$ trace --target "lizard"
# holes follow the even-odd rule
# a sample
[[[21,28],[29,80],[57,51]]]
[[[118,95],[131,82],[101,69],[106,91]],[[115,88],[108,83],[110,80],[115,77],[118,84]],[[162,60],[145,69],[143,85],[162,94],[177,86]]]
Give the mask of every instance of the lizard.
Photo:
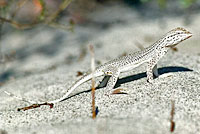
[[[66,100],[69,95],[78,87],[82,84],[86,82],[94,77],[105,76],[110,76],[109,80],[107,82],[106,89],[111,91],[114,87],[117,81],[120,74],[120,73],[124,72],[129,71],[141,65],[142,64],[147,63],[146,70],[147,78],[147,82],[152,83],[153,83],[153,78],[154,74],[157,78],[158,77],[158,73],[157,66],[158,61],[167,53],[169,49],[175,46],[181,42],[191,37],[192,33],[183,28],[179,27],[168,32],[158,40],[150,46],[141,51],[129,54],[128,55],[117,58],[97,67],[93,73],[93,75],[90,70],[86,73],[69,88],[68,92],[67,92],[60,98],[52,101],[34,104],[33,103],[32,107],[38,107],[41,105],[50,105],[51,108],[55,103],[57,103]]]

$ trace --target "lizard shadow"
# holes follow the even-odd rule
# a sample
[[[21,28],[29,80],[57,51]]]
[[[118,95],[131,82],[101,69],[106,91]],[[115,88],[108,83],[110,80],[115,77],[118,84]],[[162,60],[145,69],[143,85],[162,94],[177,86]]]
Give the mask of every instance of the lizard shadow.
[[[158,68],[158,71],[159,75],[160,75],[171,72],[181,72],[194,71],[192,70],[184,67],[174,66],[170,66],[166,67]],[[136,74],[129,76],[119,79],[118,80],[115,86],[116,89],[118,87],[122,84],[136,80],[143,78],[147,76],[145,71],[144,73],[143,71],[143,73]],[[77,93],[74,94],[70,96],[63,100],[63,101],[73,97],[77,95],[79,95],[83,93],[86,93],[91,91],[91,89]],[[101,82],[96,88],[96,90],[100,89],[104,87],[106,87],[106,85],[101,86]],[[104,81],[104,79],[108,79],[107,80],[111,77],[109,76],[105,76],[102,81]]]
[[[167,67],[158,68],[158,74],[161,75],[166,73],[175,72],[179,72],[194,71],[188,68],[175,66],[169,66]],[[125,77],[118,80],[115,86],[115,88],[119,87],[120,85],[125,83],[140,79],[146,77],[147,77],[146,72],[142,72],[144,73],[141,73]]]

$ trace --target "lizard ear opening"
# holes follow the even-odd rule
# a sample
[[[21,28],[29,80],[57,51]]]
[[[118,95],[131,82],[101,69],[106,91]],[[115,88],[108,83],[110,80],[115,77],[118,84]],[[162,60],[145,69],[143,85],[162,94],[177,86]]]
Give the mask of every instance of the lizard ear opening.
[[[112,72],[110,71],[106,71],[104,72],[106,76],[107,74],[108,76],[112,75]]]

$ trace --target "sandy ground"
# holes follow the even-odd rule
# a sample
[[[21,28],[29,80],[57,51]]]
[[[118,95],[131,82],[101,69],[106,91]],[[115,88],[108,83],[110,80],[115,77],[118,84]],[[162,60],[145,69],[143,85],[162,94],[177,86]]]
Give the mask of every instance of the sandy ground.
[[[99,26],[76,26],[74,33],[45,27],[41,27],[33,30],[21,32],[15,32],[10,34],[6,34],[1,42],[3,53],[8,53],[16,50],[16,58],[6,63],[0,67],[2,71],[0,79],[4,83],[0,89],[0,134],[23,133],[41,134],[44,133],[64,133],[74,134],[83,133],[114,134],[118,133],[129,134],[143,134],[170,133],[170,122],[171,100],[175,100],[175,113],[174,117],[175,125],[175,133],[180,134],[196,134],[200,132],[200,58],[199,33],[199,25],[200,15],[194,13],[190,17],[192,20],[190,24],[185,23],[186,16],[177,17],[172,16],[150,19],[141,16],[133,8],[113,6],[112,8],[105,8],[104,12],[98,12],[91,14],[91,18],[106,22],[107,26],[103,28]],[[90,67],[90,56],[87,49],[88,44],[93,44],[95,48],[95,56],[98,63],[104,63],[121,55],[139,50],[138,45],[148,46],[158,39],[168,31],[176,27],[183,27],[195,34],[192,38],[180,44],[177,52],[171,51],[158,63],[160,76],[154,80],[154,84],[149,84],[146,82],[145,65],[126,73],[121,74],[116,87],[125,89],[128,94],[105,96],[106,88],[101,88],[96,91],[96,104],[99,110],[96,120],[91,120],[91,93],[86,91],[90,90],[91,83],[87,82],[76,89],[73,93],[74,96],[63,102],[57,104],[51,109],[45,106],[31,110],[18,112],[17,108],[30,105],[5,95],[2,91],[6,90],[23,97],[37,101],[46,101],[55,99],[63,95],[67,90],[76,80],[81,78],[76,76],[77,71],[87,71]],[[99,77],[97,83],[101,81],[103,77]],[[117,12],[122,13],[121,17]]]

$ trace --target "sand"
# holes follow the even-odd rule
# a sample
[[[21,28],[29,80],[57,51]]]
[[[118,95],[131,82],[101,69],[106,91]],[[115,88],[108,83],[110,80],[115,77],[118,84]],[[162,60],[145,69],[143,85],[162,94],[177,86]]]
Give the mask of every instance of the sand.
[[[116,13],[112,13],[113,17],[112,20],[104,20],[108,22],[121,19],[122,22],[112,24],[109,28],[103,29],[92,27],[76,26],[74,33],[46,27],[41,27],[28,31],[8,34],[4,35],[2,51],[5,53],[16,51],[16,59],[1,66],[1,79],[4,83],[0,89],[0,134],[7,134],[18,133],[23,134],[27,133],[38,134],[48,133],[71,134],[85,133],[112,134],[120,133],[127,134],[143,134],[170,133],[170,123],[171,101],[175,101],[175,113],[174,117],[175,127],[175,133],[180,134],[196,134],[200,132],[200,62],[198,30],[198,24],[200,17],[198,14],[194,14],[192,24],[185,25],[184,20],[184,16],[176,17],[167,17],[165,18],[145,21],[132,9],[121,7],[113,7],[113,11],[118,10],[122,13],[127,13],[122,17],[118,17]],[[76,89],[72,94],[73,96],[63,102],[57,104],[51,109],[47,106],[43,106],[39,108],[26,111],[17,111],[17,108],[27,106],[30,104],[9,97],[2,92],[6,90],[20,96],[36,101],[49,101],[61,97],[74,82],[81,77],[76,76],[78,71],[87,71],[90,67],[90,55],[87,49],[88,44],[93,44],[95,49],[95,56],[97,63],[104,63],[121,55],[139,50],[136,44],[144,44],[145,48],[168,31],[178,26],[182,26],[192,32],[195,35],[190,39],[180,44],[177,52],[171,51],[158,63],[159,72],[160,76],[154,80],[153,84],[146,83],[145,65],[139,67],[129,72],[122,73],[117,83],[117,88],[123,88],[127,94],[121,94],[106,96],[107,91],[105,87],[96,90],[96,104],[99,110],[96,120],[91,119],[91,92],[87,92],[91,87],[91,82],[87,82]],[[95,82],[99,83],[103,77],[98,77]],[[162,21],[166,23],[161,26]]]

